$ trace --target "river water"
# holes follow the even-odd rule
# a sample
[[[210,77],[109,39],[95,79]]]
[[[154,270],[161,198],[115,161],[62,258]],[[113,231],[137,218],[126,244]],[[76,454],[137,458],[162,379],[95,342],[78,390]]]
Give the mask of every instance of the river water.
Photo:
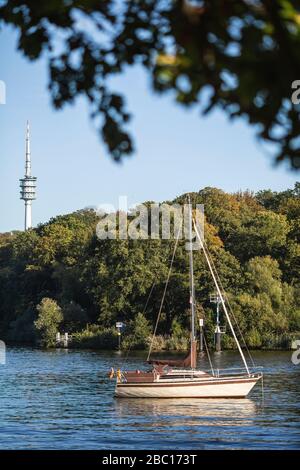
[[[264,367],[264,398],[262,402],[262,387],[258,384],[247,399],[208,400],[200,399],[113,399],[114,381],[109,380],[107,373],[111,366],[119,366],[125,359],[116,352],[65,350],[44,351],[27,348],[11,348],[7,350],[6,365],[0,365],[0,449],[156,449],[300,449],[300,367],[291,363],[291,352],[253,352],[255,363]],[[214,357],[217,368],[241,366],[236,352],[221,352]],[[141,368],[144,354],[136,353],[127,359],[127,368]]]

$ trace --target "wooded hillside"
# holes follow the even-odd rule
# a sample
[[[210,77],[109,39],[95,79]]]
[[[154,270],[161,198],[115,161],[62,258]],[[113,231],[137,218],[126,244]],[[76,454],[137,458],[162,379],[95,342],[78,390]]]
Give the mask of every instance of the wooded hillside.
[[[98,240],[96,234],[97,214],[92,210],[81,210],[74,213],[53,218],[49,222],[27,232],[4,233],[0,235],[0,335],[4,340],[18,343],[53,345],[55,330],[66,331],[73,334],[73,346],[113,348],[116,344],[115,321],[125,321],[124,348],[130,343],[135,347],[146,347],[155,323],[174,246],[174,240]],[[266,189],[255,194],[248,192],[229,194],[215,188],[205,188],[191,195],[193,204],[205,204],[205,233],[208,246],[236,317],[250,347],[255,348],[288,347],[293,337],[300,329],[300,182],[292,189],[278,193]],[[156,348],[181,349],[187,347],[189,320],[189,288],[188,257],[182,240],[178,247],[158,331]],[[214,321],[213,305],[209,301],[209,294],[214,291],[213,283],[200,251],[194,257],[195,282],[198,315],[205,318],[207,338],[211,341]],[[224,346],[234,346],[229,333],[224,338]],[[186,196],[182,195],[172,202],[184,202]],[[145,311],[145,307],[151,289],[152,293]]]

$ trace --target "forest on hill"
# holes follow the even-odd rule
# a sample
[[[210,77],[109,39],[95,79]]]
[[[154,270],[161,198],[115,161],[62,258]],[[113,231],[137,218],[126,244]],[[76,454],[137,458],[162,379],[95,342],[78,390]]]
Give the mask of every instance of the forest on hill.
[[[88,209],[53,218],[48,222],[26,232],[0,233],[0,338],[11,344],[30,344],[50,347],[55,345],[56,331],[71,333],[73,347],[115,348],[117,343],[116,321],[124,321],[123,348],[147,348],[156,320],[174,247],[174,240],[99,240],[96,235],[96,226],[99,219],[94,210]],[[300,182],[295,187],[282,192],[265,190],[254,193],[248,191],[229,194],[217,188],[206,188],[191,194],[193,204],[204,204],[206,241],[240,328],[250,348],[288,348],[300,332]],[[176,254],[154,346],[155,349],[183,350],[189,345],[189,282],[188,255],[184,245],[184,241],[180,241]],[[198,318],[204,318],[207,339],[212,344],[215,319],[214,305],[210,303],[210,293],[214,292],[214,285],[202,255],[199,251],[194,257],[195,285]],[[228,348],[235,347],[228,329],[223,336],[223,345]],[[185,203],[185,194],[171,202]],[[226,323],[221,311],[221,325]]]

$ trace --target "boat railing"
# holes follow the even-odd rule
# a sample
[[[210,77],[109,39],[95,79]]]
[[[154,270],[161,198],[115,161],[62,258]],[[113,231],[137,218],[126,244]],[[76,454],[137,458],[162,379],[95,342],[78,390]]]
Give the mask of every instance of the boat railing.
[[[206,373],[215,377],[221,377],[229,375],[237,375],[242,376],[240,375],[246,376],[261,373],[263,372],[263,367],[261,366],[248,367],[249,375],[245,368],[241,367],[237,368],[234,367],[230,368],[219,369],[217,368],[212,371],[206,371]],[[194,378],[199,376],[199,370],[184,370],[175,367],[171,369],[175,372],[180,372],[183,379]]]
[[[214,369],[214,374],[212,374],[216,377],[223,377],[229,375],[244,375],[246,376],[261,373],[263,372],[263,367],[261,366],[257,366],[253,367],[249,367],[249,375],[248,372],[244,369],[246,368],[230,368],[218,369]]]

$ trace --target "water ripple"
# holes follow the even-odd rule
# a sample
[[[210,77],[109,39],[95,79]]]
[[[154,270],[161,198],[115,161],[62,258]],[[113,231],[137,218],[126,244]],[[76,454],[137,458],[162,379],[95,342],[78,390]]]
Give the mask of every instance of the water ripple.
[[[115,353],[69,350],[40,351],[28,348],[10,348],[7,354],[7,365],[0,367],[0,449],[189,449],[300,449],[300,391],[299,376],[300,368],[291,364],[289,352],[260,352],[255,354],[256,362],[264,366],[265,372],[264,403],[262,407],[261,389],[258,385],[248,399],[225,400],[183,399],[127,399],[113,399],[114,382],[108,380],[107,373],[112,365],[117,367],[124,359]],[[216,356],[219,368],[239,366],[238,357],[235,352],[224,352]],[[129,359],[129,368],[141,367],[142,356],[137,354]]]

